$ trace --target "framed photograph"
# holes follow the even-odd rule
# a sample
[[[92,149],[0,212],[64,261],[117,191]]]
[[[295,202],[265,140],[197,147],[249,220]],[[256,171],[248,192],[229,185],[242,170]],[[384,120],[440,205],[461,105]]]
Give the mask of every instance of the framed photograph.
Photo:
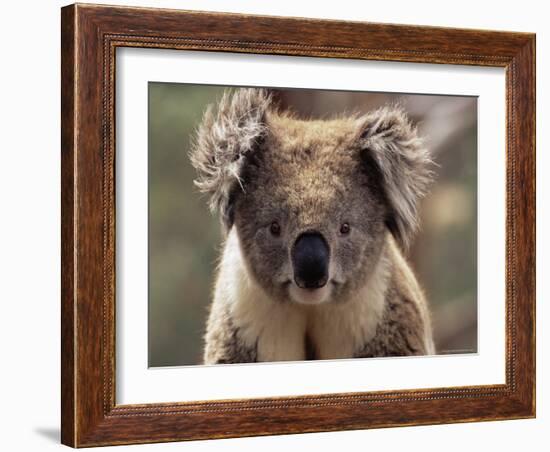
[[[75,4],[62,8],[62,443],[78,447],[535,417],[535,38],[534,34]]]

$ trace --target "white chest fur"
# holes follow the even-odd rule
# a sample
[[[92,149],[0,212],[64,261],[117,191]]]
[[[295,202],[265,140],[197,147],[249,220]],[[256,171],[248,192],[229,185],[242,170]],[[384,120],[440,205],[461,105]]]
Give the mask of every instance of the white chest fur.
[[[316,354],[318,359],[352,358],[355,352],[374,337],[377,326],[383,316],[385,294],[387,285],[387,279],[384,271],[384,275],[375,275],[353,299],[341,304],[327,304],[312,307],[308,320],[308,328],[307,332],[315,346]]]
[[[302,360],[306,359],[305,339],[307,334],[315,348],[318,359],[351,358],[355,350],[372,338],[383,313],[385,292],[387,287],[387,265],[380,265],[376,272],[352,300],[339,304],[328,303],[315,306],[303,306],[292,302],[284,303],[272,301],[266,294],[248,275],[241,256],[237,234],[231,233],[226,244],[216,287],[216,303],[227,303],[234,323],[239,326],[241,339],[250,345],[257,344],[258,361],[287,361]]]

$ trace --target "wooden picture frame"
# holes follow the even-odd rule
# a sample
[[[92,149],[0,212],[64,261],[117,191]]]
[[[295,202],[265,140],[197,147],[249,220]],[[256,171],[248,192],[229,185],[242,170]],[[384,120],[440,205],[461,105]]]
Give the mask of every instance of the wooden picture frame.
[[[76,447],[342,430],[425,424],[528,418],[535,415],[535,34],[211,13],[77,4],[62,8],[62,342],[61,354],[62,416],[61,443]],[[334,394],[307,396],[118,406],[115,402],[115,114],[115,50],[120,46],[338,58],[501,67],[506,69],[506,384],[498,385]]]

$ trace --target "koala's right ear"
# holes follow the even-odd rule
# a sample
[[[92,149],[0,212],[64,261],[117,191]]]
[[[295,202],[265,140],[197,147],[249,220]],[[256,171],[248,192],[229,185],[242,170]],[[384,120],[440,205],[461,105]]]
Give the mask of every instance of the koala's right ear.
[[[233,201],[238,190],[243,189],[241,180],[246,155],[256,150],[259,146],[266,133],[266,125],[265,118],[271,104],[271,97],[264,89],[249,88],[236,90],[233,94],[226,91],[215,109],[211,104],[207,109],[197,131],[190,156],[193,165],[197,171],[196,186],[204,193],[210,196],[209,205],[213,212],[219,210],[223,224],[227,230],[233,225]]]

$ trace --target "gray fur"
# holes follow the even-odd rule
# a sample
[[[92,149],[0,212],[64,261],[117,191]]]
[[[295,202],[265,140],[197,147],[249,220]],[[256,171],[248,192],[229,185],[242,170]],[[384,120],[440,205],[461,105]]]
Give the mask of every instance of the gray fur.
[[[382,320],[377,326],[375,338],[366,343],[355,352],[355,357],[359,358],[370,357],[424,355],[428,353],[424,339],[424,320],[416,303],[397,291],[395,287],[391,287],[388,291],[386,298],[387,302]],[[412,329],[410,324],[415,325]]]
[[[204,354],[205,362],[212,364],[226,364],[239,363],[256,362],[257,358],[257,343],[251,346],[245,343],[240,336],[240,329],[234,322],[229,311],[225,309],[222,315],[217,314],[212,316],[212,322],[215,323],[215,327],[209,328],[206,338],[206,346]]]

